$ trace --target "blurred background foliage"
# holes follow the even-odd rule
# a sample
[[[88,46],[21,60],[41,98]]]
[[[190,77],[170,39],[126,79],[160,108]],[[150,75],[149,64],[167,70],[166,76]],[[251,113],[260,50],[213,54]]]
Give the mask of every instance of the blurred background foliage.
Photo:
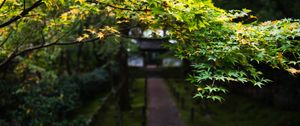
[[[296,0],[290,0],[286,1],[280,0],[213,0],[216,6],[220,7],[227,10],[236,9],[242,9],[244,8],[252,10],[252,13],[256,16],[257,16],[259,21],[276,20],[284,18],[291,18],[298,19],[300,16],[300,10],[298,6],[300,3],[300,1]]]

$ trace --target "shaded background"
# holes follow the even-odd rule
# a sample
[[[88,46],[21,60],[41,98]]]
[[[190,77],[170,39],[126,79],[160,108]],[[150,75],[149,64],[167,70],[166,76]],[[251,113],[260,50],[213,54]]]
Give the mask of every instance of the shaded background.
[[[271,20],[286,18],[300,18],[300,7],[299,9],[300,1],[298,0],[213,0],[216,6],[220,7],[221,8],[229,10],[230,9],[241,9],[245,8],[248,9],[253,10],[253,14],[257,16],[260,21]]]

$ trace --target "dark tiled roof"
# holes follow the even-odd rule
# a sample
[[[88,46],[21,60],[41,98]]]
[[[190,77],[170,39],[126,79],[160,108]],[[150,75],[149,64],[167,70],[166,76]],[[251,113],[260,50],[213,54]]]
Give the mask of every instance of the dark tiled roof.
[[[161,39],[156,39],[142,38],[138,38],[140,39],[136,39],[138,43],[140,49],[143,50],[165,50],[167,49],[163,48],[162,43],[167,42],[167,40]]]

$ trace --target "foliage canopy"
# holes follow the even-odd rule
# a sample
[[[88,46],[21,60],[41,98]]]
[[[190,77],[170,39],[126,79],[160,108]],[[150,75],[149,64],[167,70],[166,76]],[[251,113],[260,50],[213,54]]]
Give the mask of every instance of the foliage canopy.
[[[131,38],[128,34],[129,30],[134,28],[151,29],[164,29],[168,34],[164,37],[178,41],[168,47],[176,52],[177,56],[182,59],[187,59],[191,61],[195,70],[191,75],[189,79],[192,83],[196,85],[198,92],[195,96],[215,100],[222,100],[219,96],[219,92],[228,92],[223,86],[228,82],[251,83],[255,86],[261,87],[271,80],[264,78],[262,73],[254,65],[267,64],[273,68],[284,69],[293,74],[299,74],[300,50],[299,46],[300,28],[300,24],[298,19],[286,19],[262,22],[250,21],[246,19],[255,19],[255,16],[250,15],[248,9],[226,11],[222,9],[215,7],[211,0],[95,0],[29,0],[25,1],[17,0],[5,0],[1,2],[0,11],[0,65],[1,69],[17,74],[21,75],[28,67],[37,71],[47,72],[47,66],[56,58],[62,50],[61,46],[65,45],[80,44],[95,42],[102,43],[108,40],[118,43],[123,42],[120,40]],[[115,47],[107,47],[106,52],[110,49]]]

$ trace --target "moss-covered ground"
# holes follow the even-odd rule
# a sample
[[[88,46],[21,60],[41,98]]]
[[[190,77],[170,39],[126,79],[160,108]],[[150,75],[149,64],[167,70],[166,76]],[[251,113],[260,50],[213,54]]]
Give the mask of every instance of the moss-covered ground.
[[[81,106],[71,111],[69,114],[70,115],[68,119],[71,120],[72,120],[80,118],[86,121],[90,120],[94,115],[102,106],[104,98],[106,97],[108,93],[106,92],[100,92],[96,94],[95,95],[94,97],[90,99],[85,101]]]
[[[177,104],[178,108],[180,108],[181,114],[182,117],[188,126],[299,126],[300,124],[300,117],[299,119],[300,112],[283,110],[277,108],[270,105],[264,104],[257,100],[248,97],[235,94],[229,94],[225,97],[225,101],[221,103],[219,102],[206,102],[206,106],[202,100],[197,98],[192,98],[194,87],[187,83],[179,80],[171,79],[167,79],[170,89],[173,93],[174,98]]]
[[[143,110],[144,106],[144,79],[136,79],[132,82],[130,86],[130,92],[131,102],[130,100],[131,105],[131,109],[127,111],[120,112],[117,105],[116,101],[114,100],[109,101],[109,103],[105,108],[103,112],[99,113],[99,115],[95,120],[94,125],[101,126],[116,126],[122,122],[122,126],[140,126],[143,124],[144,118]]]

